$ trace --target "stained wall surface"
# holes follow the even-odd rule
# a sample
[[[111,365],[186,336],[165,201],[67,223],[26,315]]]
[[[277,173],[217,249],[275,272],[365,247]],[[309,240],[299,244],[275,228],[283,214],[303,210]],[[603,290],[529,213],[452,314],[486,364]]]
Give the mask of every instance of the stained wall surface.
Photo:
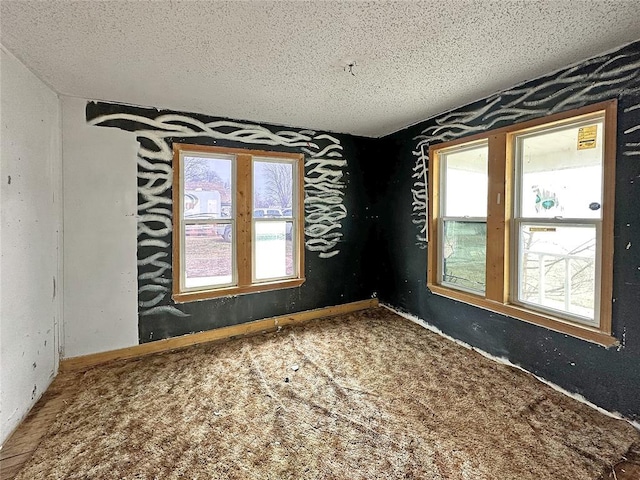
[[[375,213],[379,214],[380,279],[380,297],[382,301],[421,318],[450,335],[496,356],[504,357],[530,371],[609,410],[617,411],[635,420],[640,419],[640,297],[640,218],[638,207],[640,194],[640,43],[635,43],[609,54],[594,58],[438,116],[384,138],[381,148],[386,160],[384,176],[378,178]],[[618,99],[618,107],[614,249],[613,319],[613,334],[620,342],[619,346],[607,349],[585,341],[432,294],[426,288],[426,182],[428,149],[431,145],[558,112],[569,110],[608,99]]]
[[[58,97],[13,56],[1,49],[1,105],[0,144],[1,171],[0,296],[0,444],[4,441],[46,389],[57,372],[58,354],[57,349],[62,287],[60,271],[61,237],[61,172],[59,106]]]

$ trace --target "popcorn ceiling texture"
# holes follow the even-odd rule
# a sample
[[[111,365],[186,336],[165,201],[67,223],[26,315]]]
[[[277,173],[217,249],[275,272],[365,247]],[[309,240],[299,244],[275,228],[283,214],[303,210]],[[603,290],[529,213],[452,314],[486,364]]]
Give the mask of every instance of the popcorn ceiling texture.
[[[193,347],[185,350],[91,369],[85,373],[62,374],[55,382],[68,382],[65,389],[74,392],[29,462],[15,479],[91,478],[322,479],[358,479],[391,478],[456,480],[531,479],[603,479],[634,443],[640,442],[640,434],[624,421],[613,419],[548,387],[522,371],[492,361],[381,308],[318,321],[270,335]]]
[[[184,1],[159,2],[1,1],[1,43],[59,93],[88,98],[159,107],[248,120],[369,136],[380,136],[535,77],[640,38],[640,2],[629,1],[574,2],[566,0],[506,0],[492,1],[338,2],[256,1],[252,2]],[[353,76],[343,68],[355,60]]]

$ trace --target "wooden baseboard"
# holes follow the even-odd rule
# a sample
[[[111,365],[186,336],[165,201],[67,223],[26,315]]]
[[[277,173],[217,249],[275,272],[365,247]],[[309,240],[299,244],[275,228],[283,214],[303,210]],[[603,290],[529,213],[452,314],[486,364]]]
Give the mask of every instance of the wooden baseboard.
[[[378,298],[372,299],[274,317],[192,334],[157,341],[105,352],[63,359],[60,362],[59,370],[63,372],[82,370],[98,365],[118,360],[135,358],[156,353],[164,352],[198,344],[275,331],[280,327],[304,323],[317,318],[328,317],[371,308],[378,307]]]

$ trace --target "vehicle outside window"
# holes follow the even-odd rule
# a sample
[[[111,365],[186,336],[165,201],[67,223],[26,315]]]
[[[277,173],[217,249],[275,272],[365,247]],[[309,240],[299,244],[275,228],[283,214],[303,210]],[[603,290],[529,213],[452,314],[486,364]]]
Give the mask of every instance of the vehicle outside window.
[[[283,216],[282,211],[276,208],[255,208],[254,211],[254,218],[279,218]],[[292,209],[289,209],[290,214]]]
[[[199,189],[184,192],[184,216],[185,220],[203,222],[192,224],[185,232],[186,235],[191,237],[196,236],[206,237],[217,236],[221,237],[226,242],[231,242],[233,227],[228,221],[230,216],[228,208],[222,207],[220,192],[215,190],[206,190]],[[212,222],[215,220],[220,220],[220,222]]]
[[[174,267],[173,300],[180,302],[301,286],[304,281],[303,218],[304,211],[302,202],[303,156],[297,153],[269,152],[175,143],[174,148],[173,234],[174,250]],[[282,209],[290,209],[284,219]]]

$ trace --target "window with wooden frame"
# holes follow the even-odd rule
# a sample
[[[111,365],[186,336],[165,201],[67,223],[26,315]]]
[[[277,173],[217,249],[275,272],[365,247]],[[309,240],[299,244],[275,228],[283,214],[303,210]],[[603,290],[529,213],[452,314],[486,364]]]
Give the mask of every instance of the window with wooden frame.
[[[303,218],[303,155],[299,154],[183,144],[175,143],[174,148],[173,219],[173,300],[181,302],[300,286],[304,281]]]
[[[617,102],[614,100],[498,129],[486,133],[431,146],[429,154],[429,235],[427,285],[433,293],[441,295],[607,346],[616,342],[611,333],[616,123]]]

